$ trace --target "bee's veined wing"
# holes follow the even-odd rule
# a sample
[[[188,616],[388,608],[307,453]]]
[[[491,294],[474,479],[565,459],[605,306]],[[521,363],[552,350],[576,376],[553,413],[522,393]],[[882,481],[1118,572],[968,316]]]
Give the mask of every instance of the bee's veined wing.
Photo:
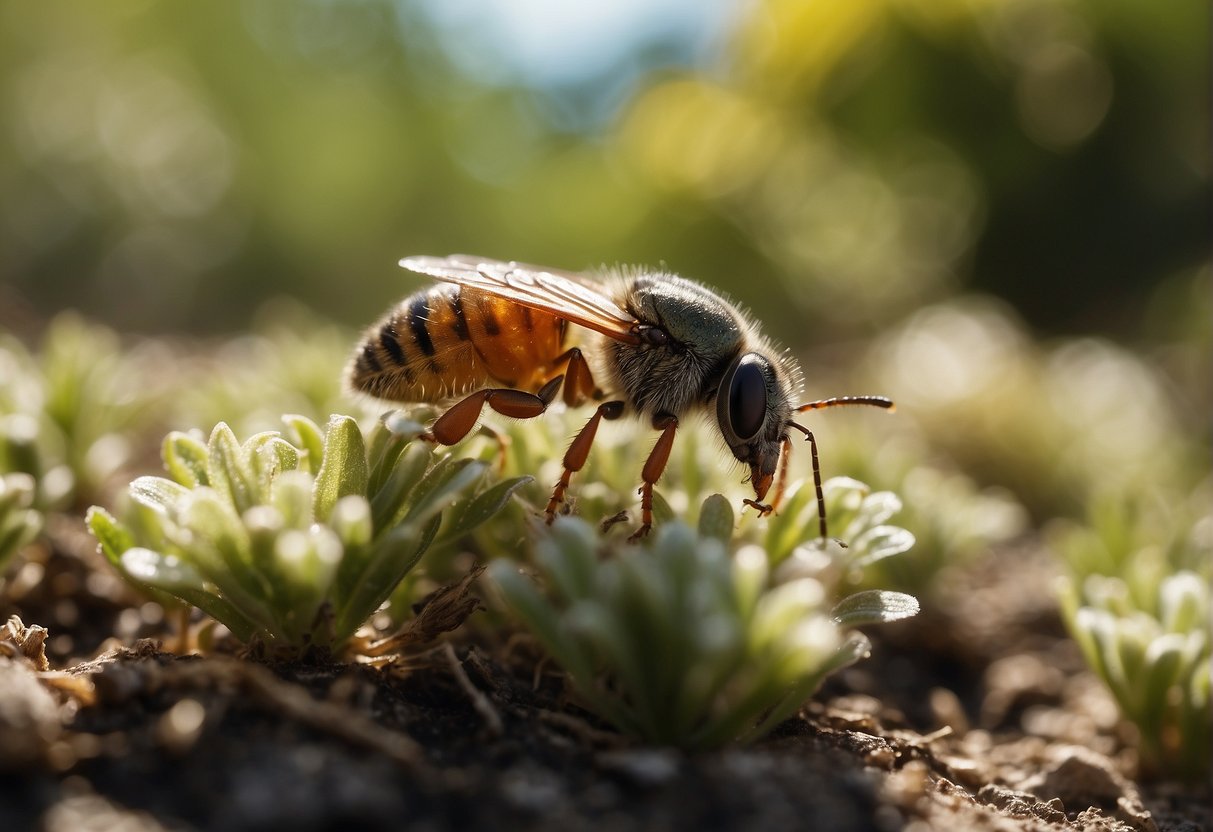
[[[452,255],[445,257],[420,256],[404,258],[398,262],[403,268],[510,300],[519,304],[552,314],[624,342],[639,343],[633,330],[637,320],[606,295],[578,275],[526,264],[488,260],[466,255]]]

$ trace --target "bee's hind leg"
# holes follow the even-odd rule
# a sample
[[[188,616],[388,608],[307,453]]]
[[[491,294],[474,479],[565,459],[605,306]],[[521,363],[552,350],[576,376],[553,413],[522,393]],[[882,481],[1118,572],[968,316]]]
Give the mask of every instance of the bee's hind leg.
[[[542,414],[554,399],[564,377],[557,377],[546,384],[536,394],[510,388],[488,388],[474,392],[458,402],[441,415],[421,437],[443,445],[454,445],[466,437],[476,425],[485,404],[495,411],[507,416],[520,419],[533,418]]]

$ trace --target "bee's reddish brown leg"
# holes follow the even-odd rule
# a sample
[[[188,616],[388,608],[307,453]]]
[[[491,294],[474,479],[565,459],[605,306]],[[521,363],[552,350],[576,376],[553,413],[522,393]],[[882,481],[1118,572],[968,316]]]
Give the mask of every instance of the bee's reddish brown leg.
[[[508,388],[492,388],[476,391],[455,404],[437,419],[421,437],[444,445],[454,445],[463,439],[475,427],[485,404],[497,412],[513,418],[524,419],[540,416],[554,399],[564,377],[560,376],[546,383],[536,394]]]
[[[792,445],[790,438],[785,434],[781,440],[782,448],[782,454],[773,497],[770,504],[771,511],[777,511],[783,500],[786,488]]]
[[[590,398],[602,398],[602,393],[598,389],[593,378],[588,364],[580,349],[573,348],[566,371],[566,377],[564,387],[564,402],[571,407],[576,406]]]
[[[567,364],[564,375],[563,400],[568,407],[577,407],[590,398],[602,399],[602,392],[597,388],[588,364],[581,349],[574,346],[560,355],[552,363],[552,367],[558,367],[562,364]]]
[[[555,487],[545,511],[546,523],[552,523],[559,505],[563,502],[565,493],[570,483],[572,475],[583,467],[587,459],[599,425],[602,419],[614,420],[623,414],[625,405],[623,401],[610,401],[599,405],[592,416],[571,443],[563,459],[564,469],[560,480]]]
[[[765,517],[776,511],[781,503],[786,489],[787,476],[792,445],[789,438],[785,435],[781,440],[781,452],[779,468],[775,481],[775,489],[771,503],[763,503],[753,499],[743,499],[743,505],[754,508],[758,513],[758,517]]]
[[[642,470],[642,484],[640,491],[642,498],[642,525],[629,537],[629,541],[635,542],[646,536],[652,527],[653,488],[667,465],[671,452],[678,421],[676,417],[667,415],[653,417],[653,427],[662,431]]]

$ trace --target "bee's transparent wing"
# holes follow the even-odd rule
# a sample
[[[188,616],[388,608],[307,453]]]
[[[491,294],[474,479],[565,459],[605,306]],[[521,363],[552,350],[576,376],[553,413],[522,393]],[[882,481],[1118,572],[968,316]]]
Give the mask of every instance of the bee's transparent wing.
[[[526,264],[483,259],[466,255],[451,255],[446,257],[421,256],[404,258],[398,262],[403,268],[510,300],[519,304],[552,314],[621,341],[639,343],[633,329],[637,319],[579,275]]]

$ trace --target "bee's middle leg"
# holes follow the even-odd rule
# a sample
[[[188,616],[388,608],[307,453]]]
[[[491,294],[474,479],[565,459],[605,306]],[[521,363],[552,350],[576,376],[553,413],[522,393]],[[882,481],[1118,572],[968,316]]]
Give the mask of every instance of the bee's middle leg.
[[[597,386],[594,380],[588,363],[581,349],[573,346],[556,358],[552,363],[553,368],[565,365],[562,400],[569,407],[577,407],[589,399],[601,400],[603,393]]]
[[[486,404],[495,411],[509,417],[521,419],[533,418],[544,413],[555,397],[563,380],[563,376],[550,380],[536,394],[510,388],[489,388],[474,392],[452,406],[435,421],[421,437],[445,445],[454,445],[463,439],[475,427]]]
[[[602,419],[612,420],[619,418],[624,412],[626,404],[622,401],[608,401],[598,406],[593,415],[574,438],[563,459],[563,472],[560,480],[555,487],[545,511],[546,519],[549,524],[553,522],[557,509],[564,500],[564,495],[568,488],[573,474],[580,470],[586,462],[600,423]]]
[[[662,431],[642,470],[642,484],[640,491],[642,498],[642,525],[629,537],[629,541],[635,542],[647,535],[652,528],[653,488],[664,471],[670,456],[676,430],[679,423],[677,418],[671,415],[658,415],[653,418],[653,427]]]

